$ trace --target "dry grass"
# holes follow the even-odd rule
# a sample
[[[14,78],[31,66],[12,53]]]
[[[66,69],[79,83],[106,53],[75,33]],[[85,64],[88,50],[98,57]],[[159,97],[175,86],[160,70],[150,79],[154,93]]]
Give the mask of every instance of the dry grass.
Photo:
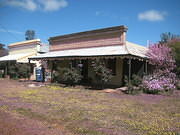
[[[35,119],[41,121],[52,124],[61,125],[68,131],[73,134],[86,135],[121,135],[128,134],[132,135],[136,134],[141,135],[178,135],[180,128],[180,100],[179,96],[170,96],[160,97],[156,96],[156,99],[147,100],[145,99],[150,97],[147,95],[136,96],[122,95],[118,95],[118,93],[107,93],[100,91],[87,90],[83,89],[65,88],[51,85],[46,87],[30,89],[28,88],[21,90],[16,93],[11,94],[11,90],[8,95],[6,91],[6,100],[12,104],[9,105],[9,112],[22,115],[31,119]],[[18,98],[16,104],[7,99],[10,98]],[[2,106],[0,110],[4,110]],[[11,107],[13,104],[13,108]]]

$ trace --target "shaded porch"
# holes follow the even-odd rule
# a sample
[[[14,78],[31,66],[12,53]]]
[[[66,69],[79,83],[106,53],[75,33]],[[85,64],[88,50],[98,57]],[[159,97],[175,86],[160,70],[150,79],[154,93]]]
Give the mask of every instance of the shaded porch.
[[[93,57],[73,57],[53,58],[48,58],[40,59],[46,63],[47,63],[45,70],[45,74],[48,75],[49,81],[53,82],[54,80],[54,74],[57,70],[65,68],[75,68],[79,70],[82,76],[82,78],[80,84],[85,85],[99,85],[95,77],[95,75],[92,66],[92,62],[96,60],[104,61],[106,67],[112,71],[112,76],[111,81],[107,82],[106,86],[115,87],[119,87],[124,85],[124,77],[127,76],[129,81],[132,79],[132,75],[135,74],[142,77],[143,75],[147,74],[147,60],[139,57],[133,56],[126,55],[122,56],[105,56],[97,57],[99,56]],[[59,78],[63,77],[60,74]]]

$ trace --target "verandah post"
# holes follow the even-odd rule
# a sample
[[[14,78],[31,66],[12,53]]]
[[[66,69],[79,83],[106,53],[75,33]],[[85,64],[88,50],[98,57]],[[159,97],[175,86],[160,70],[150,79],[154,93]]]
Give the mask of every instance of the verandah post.
[[[48,62],[51,62],[51,84],[53,81],[53,75],[54,65],[54,61],[52,60]]]
[[[147,68],[148,64],[146,60],[145,65],[145,73],[147,76],[147,72],[148,68],[147,70],[148,66]]]
[[[31,59],[28,59],[28,66],[30,67],[30,71],[32,69],[31,66]],[[31,71],[30,73],[30,77],[29,75],[28,80],[30,80],[31,76]],[[34,72],[34,71],[33,70],[33,72]]]
[[[128,65],[129,68],[128,77],[128,87],[130,87],[131,79],[131,58],[129,58],[128,63],[129,67]]]
[[[6,79],[7,76],[7,74],[8,70],[7,72],[8,68],[8,62],[5,62],[5,71],[4,76]]]

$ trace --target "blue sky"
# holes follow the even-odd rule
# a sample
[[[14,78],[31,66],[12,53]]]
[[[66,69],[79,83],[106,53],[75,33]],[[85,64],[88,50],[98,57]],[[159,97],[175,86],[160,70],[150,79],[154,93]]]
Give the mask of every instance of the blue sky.
[[[30,29],[35,30],[37,38],[40,38],[43,42],[48,43],[48,38],[54,36],[96,29],[120,25],[126,25],[128,28],[127,36],[127,40],[136,43],[143,45],[146,45],[148,39],[152,44],[160,40],[160,34],[164,32],[170,32],[176,34],[180,34],[180,0],[0,0],[0,43],[9,44],[14,42],[23,41],[25,38],[24,34],[26,30]]]

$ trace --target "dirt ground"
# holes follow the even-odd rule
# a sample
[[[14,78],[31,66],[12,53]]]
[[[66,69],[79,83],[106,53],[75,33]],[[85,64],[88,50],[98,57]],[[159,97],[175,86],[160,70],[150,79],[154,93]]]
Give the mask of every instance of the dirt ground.
[[[25,82],[21,82],[13,80],[8,80],[0,79],[0,135],[75,135],[135,135],[133,134],[141,135],[151,135],[178,134],[180,130],[178,124],[180,120],[180,91],[175,91],[173,95],[166,96],[160,95],[154,95],[142,94],[133,96],[124,94],[118,91],[110,90],[101,90],[103,91],[79,89],[66,88],[55,86],[45,86],[40,83]]]

